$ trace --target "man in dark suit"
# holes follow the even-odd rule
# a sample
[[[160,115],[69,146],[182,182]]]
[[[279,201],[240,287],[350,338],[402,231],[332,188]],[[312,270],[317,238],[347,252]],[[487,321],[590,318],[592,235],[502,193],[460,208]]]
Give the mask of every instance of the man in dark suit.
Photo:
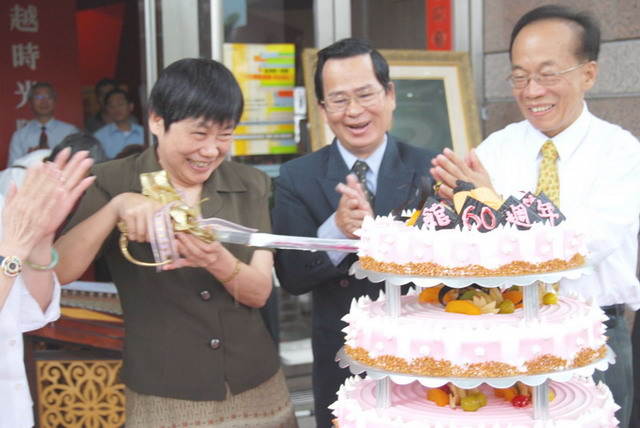
[[[336,137],[330,146],[284,164],[276,181],[275,202],[272,215],[274,233],[325,238],[357,238],[354,234],[366,215],[385,215],[410,200],[422,189],[431,159],[435,153],[400,142],[387,133],[396,106],[394,84],[390,81],[388,63],[367,41],[352,38],[340,41],[318,52],[315,79],[316,96],[321,112]],[[352,300],[366,294],[376,299],[383,284],[356,279],[347,272],[357,257],[353,254],[282,250],[276,254],[276,270],[283,288],[296,295],[312,291],[313,301],[312,325],[313,381],[316,423],[319,428],[331,427],[332,416],[328,406],[336,400],[336,392],[350,374],[348,369],[340,369],[335,360],[336,353],[344,343],[344,335],[341,331],[346,325],[340,320],[348,312]]]

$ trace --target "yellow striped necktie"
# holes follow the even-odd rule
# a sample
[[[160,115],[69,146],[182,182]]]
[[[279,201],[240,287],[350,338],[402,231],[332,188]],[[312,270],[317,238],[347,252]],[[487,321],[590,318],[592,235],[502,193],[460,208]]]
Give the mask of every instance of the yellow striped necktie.
[[[536,191],[536,194],[543,192],[553,201],[556,206],[559,206],[560,199],[559,188],[559,178],[557,164],[558,152],[555,146],[551,140],[547,140],[541,148],[542,157]]]

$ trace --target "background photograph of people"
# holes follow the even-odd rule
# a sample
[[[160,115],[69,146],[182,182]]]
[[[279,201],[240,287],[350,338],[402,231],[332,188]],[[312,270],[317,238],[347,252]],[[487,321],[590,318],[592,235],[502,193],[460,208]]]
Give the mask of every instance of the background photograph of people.
[[[31,86],[28,95],[28,102],[34,118],[13,134],[9,148],[9,153],[8,166],[11,166],[18,159],[35,150],[42,149],[49,149],[55,147],[66,136],[72,133],[78,132],[78,129],[73,125],[55,119],[54,115],[57,98],[56,92],[52,85],[46,82],[39,82]]]
[[[118,88],[113,89],[104,96],[105,107],[109,123],[105,125],[95,132],[94,135],[100,142],[105,152],[109,159],[113,159],[117,157],[124,148],[131,145],[140,145],[144,144],[144,130],[133,118],[132,114],[134,106],[129,94],[125,90]]]
[[[118,88],[118,84],[114,79],[106,78],[102,78],[95,84],[94,89],[95,100],[98,106],[98,110],[95,114],[87,116],[84,122],[84,131],[94,134],[99,129],[111,121],[106,110],[105,99],[105,95],[114,89]]]

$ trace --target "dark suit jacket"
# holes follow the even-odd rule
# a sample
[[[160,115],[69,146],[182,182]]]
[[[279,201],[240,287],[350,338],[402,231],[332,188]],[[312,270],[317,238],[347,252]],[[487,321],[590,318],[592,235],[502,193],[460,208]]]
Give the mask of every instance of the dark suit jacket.
[[[325,408],[334,401],[339,386],[350,373],[340,369],[335,361],[335,354],[344,343],[344,335],[341,331],[346,325],[340,319],[348,312],[352,299],[367,294],[376,299],[383,283],[374,284],[366,280],[358,280],[348,274],[348,269],[356,259],[356,254],[349,254],[339,265],[335,267],[325,252],[282,250],[276,253],[276,271],[282,287],[291,293],[297,295],[311,291],[313,298],[312,327],[312,344],[314,356],[314,392],[316,403]],[[349,171],[334,140],[332,145],[284,164],[277,179],[272,220],[274,233],[301,236],[317,236],[318,227],[336,211],[341,195],[334,189],[338,183],[344,182]],[[421,176],[427,176],[433,152],[401,142],[389,136],[386,150],[381,164],[376,190],[374,211],[376,215],[386,215],[409,199],[415,200],[416,191],[422,189]]]

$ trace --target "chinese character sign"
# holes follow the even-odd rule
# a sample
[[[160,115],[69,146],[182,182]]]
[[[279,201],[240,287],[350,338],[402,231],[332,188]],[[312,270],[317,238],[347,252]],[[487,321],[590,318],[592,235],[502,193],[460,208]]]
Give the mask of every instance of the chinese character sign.
[[[11,136],[13,132],[30,121],[33,117],[27,98],[29,87],[39,81],[46,81],[53,85],[58,95],[54,118],[80,126],[82,122],[82,105],[76,29],[76,0],[5,0],[0,3],[0,15],[2,19],[0,26],[0,57],[7,59],[0,62],[0,96],[3,101],[0,105],[0,169],[5,168]]]
[[[245,107],[241,121],[235,132],[234,156],[296,153],[297,149],[294,138],[294,108],[293,97],[295,77],[295,52],[293,44],[224,44],[224,63],[231,70],[238,81],[244,96]]]
[[[10,13],[11,26],[10,31],[15,30],[21,32],[31,32],[38,33],[38,7],[32,4],[24,5],[16,3],[11,6]]]
[[[425,0],[427,40],[427,50],[440,50],[447,51],[452,49],[452,15],[451,0]]]

